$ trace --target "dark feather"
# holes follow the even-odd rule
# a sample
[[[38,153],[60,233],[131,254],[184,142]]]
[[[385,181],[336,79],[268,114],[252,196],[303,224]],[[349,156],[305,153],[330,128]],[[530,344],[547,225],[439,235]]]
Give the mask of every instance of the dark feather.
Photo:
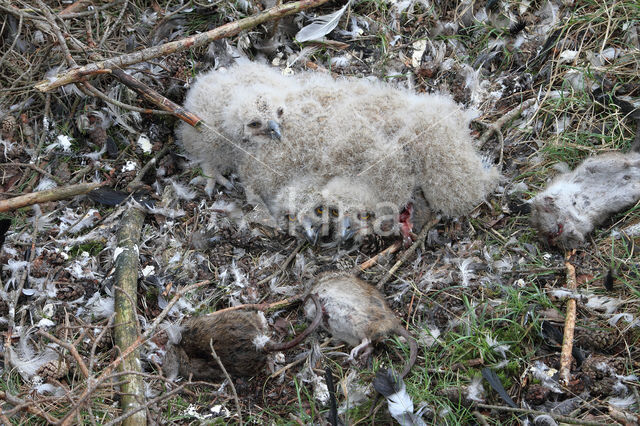
[[[88,193],[89,198],[96,202],[110,206],[115,206],[120,204],[130,195],[122,191],[115,190],[107,187],[102,187]]]
[[[515,36],[525,29],[527,25],[526,21],[524,19],[520,18],[510,27],[509,31],[511,35],[511,36]]]
[[[495,372],[489,368],[482,368],[482,375],[487,381],[490,385],[509,406],[513,408],[517,408],[517,405],[515,403],[507,393],[502,384],[499,378]]]
[[[8,230],[9,229],[11,224],[11,220],[6,218],[2,218],[4,219],[0,219],[0,249],[2,249],[3,244],[5,240],[5,235]]]
[[[384,369],[380,369],[376,374],[373,383],[375,390],[384,396],[387,397],[396,393],[401,390],[401,383],[399,377],[393,374],[392,370]]]
[[[335,395],[335,385],[333,381],[333,377],[331,369],[327,366],[325,366],[325,374],[326,384],[329,392],[330,402],[330,409],[328,419],[332,426],[338,426],[338,420],[337,405]]]
[[[613,269],[609,269],[604,280],[604,287],[609,291],[613,291],[614,287],[614,278]]]

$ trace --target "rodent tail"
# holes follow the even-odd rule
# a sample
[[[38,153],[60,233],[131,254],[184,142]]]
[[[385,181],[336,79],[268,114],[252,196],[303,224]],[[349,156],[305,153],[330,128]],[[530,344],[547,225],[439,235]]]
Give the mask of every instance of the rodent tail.
[[[403,327],[399,327],[399,329],[395,332],[406,339],[409,345],[410,353],[409,359],[406,364],[401,376],[403,379],[407,375],[415,363],[417,358],[417,342],[413,336]]]
[[[311,324],[301,333],[291,340],[287,342],[269,344],[266,349],[270,352],[281,351],[290,349],[294,347],[304,340],[308,336],[319,326],[322,320],[322,313],[323,315],[322,307],[318,298],[316,294],[312,294],[309,296],[313,301],[315,305],[316,311],[316,315],[313,320]]]

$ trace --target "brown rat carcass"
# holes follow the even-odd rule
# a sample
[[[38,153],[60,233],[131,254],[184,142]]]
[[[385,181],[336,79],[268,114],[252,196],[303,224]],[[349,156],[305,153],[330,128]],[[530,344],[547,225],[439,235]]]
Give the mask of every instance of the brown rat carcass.
[[[588,158],[572,171],[560,175],[542,192],[537,195],[532,201],[531,223],[548,243],[566,248],[574,248],[584,242],[587,235],[597,226],[603,223],[609,216],[633,205],[640,199],[640,152],[621,153],[611,152]]]
[[[182,325],[182,337],[179,343],[168,348],[165,360],[169,370],[178,370],[178,374],[186,378],[191,377],[196,380],[215,380],[224,377],[219,365],[213,358],[210,345],[212,344],[222,364],[231,376],[251,376],[257,374],[266,365],[268,352],[282,351],[292,348],[304,340],[321,323],[321,315],[317,316],[305,330],[289,342],[275,343],[270,340],[267,322],[262,312],[236,310],[209,314],[190,318]],[[319,301],[315,296],[311,296],[312,301],[319,307]]]
[[[323,312],[323,325],[335,339],[342,341],[354,347],[350,354],[352,358],[356,356],[360,350],[366,349],[365,354],[369,353],[371,349],[370,344],[378,342],[394,334],[399,335],[407,339],[410,350],[410,357],[402,373],[402,378],[408,373],[415,362],[417,355],[417,343],[407,330],[401,325],[400,321],[386,303],[382,294],[374,287],[350,273],[344,272],[329,272],[320,276],[309,292],[318,296]],[[317,317],[317,305],[307,302],[305,306],[305,312],[308,318]]]

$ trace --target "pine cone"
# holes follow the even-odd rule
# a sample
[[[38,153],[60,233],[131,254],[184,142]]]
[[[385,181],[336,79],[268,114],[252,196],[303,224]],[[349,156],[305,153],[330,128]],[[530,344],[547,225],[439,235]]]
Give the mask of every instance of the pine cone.
[[[222,243],[217,245],[213,248],[209,250],[209,259],[212,264],[217,267],[223,266],[231,263],[233,258],[233,254],[234,246],[228,243]]]
[[[12,115],[6,114],[2,119],[0,123],[0,131],[2,132],[2,136],[6,138],[11,139],[17,127],[17,120]]]
[[[56,290],[57,290],[56,295],[58,300],[67,301],[72,301],[82,297],[85,293],[84,287],[80,284],[74,283],[58,283]]]
[[[621,340],[623,336],[615,330],[609,330],[603,329],[591,330],[581,329],[576,331],[576,343],[581,347],[587,349],[592,349],[596,351],[604,351],[617,345]]]
[[[39,368],[36,374],[41,377],[45,380],[54,379],[56,380],[61,378],[67,374],[69,370],[68,364],[64,358],[59,359],[50,361],[45,364]]]

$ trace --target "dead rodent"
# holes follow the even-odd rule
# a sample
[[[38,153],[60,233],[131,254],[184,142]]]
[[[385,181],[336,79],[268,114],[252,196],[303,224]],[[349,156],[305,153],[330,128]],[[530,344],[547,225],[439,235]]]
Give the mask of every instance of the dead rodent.
[[[402,373],[402,378],[408,373],[415,362],[417,355],[417,343],[407,330],[401,325],[400,321],[386,303],[382,294],[374,287],[350,273],[344,272],[329,272],[320,276],[309,292],[318,296],[323,312],[323,324],[335,339],[343,341],[355,348],[351,352],[351,356],[355,357],[359,351],[366,348],[366,353],[370,352],[369,344],[378,342],[392,335],[396,334],[406,338],[410,348],[410,357]],[[308,301],[305,307],[305,312],[308,318],[316,318],[316,307]]]
[[[288,342],[276,343],[270,341],[266,319],[261,312],[238,310],[227,311],[194,317],[186,321],[182,327],[182,338],[179,343],[168,348],[165,362],[170,370],[177,370],[179,375],[186,378],[191,377],[196,380],[215,380],[224,377],[217,362],[213,359],[210,345],[211,341],[216,353],[230,376],[251,376],[256,374],[267,364],[267,353],[289,349],[297,345],[317,327],[321,320],[320,315],[300,334]]]
[[[559,176],[542,192],[537,195],[532,201],[531,223],[550,245],[558,245],[564,248],[573,248],[584,242],[587,235],[597,226],[604,222],[609,216],[633,205],[640,199],[640,153],[632,152],[624,154],[612,152],[588,158],[574,170]]]

